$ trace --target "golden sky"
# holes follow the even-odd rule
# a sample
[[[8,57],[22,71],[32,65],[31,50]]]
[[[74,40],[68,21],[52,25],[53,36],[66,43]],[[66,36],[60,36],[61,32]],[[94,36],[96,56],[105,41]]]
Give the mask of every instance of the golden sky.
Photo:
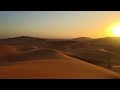
[[[0,11],[0,36],[3,37],[11,37],[25,35],[41,37],[48,38],[67,38],[86,37],[97,38],[102,37],[115,36],[111,30],[112,30],[116,27],[119,26],[120,20],[120,11]]]

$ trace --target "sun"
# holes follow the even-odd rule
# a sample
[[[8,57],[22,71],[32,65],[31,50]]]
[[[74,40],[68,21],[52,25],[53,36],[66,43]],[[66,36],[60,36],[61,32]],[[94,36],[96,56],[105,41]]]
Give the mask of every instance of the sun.
[[[119,36],[120,38],[120,26],[116,26],[115,29],[114,27],[112,32],[114,36]]]
[[[115,23],[111,24],[107,29],[106,32],[107,36],[114,37],[120,37],[120,23]]]

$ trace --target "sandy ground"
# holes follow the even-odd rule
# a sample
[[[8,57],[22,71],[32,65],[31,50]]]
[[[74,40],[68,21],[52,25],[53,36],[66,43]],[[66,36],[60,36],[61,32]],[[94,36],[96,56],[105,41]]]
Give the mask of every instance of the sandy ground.
[[[120,78],[120,75],[114,72],[98,66],[85,62],[81,60],[76,59],[68,56],[61,52],[57,50],[46,48],[42,48],[40,49],[32,47],[32,51],[31,48],[29,48],[17,49],[16,46],[9,46],[5,45],[7,46],[0,46],[0,79],[38,79],[116,79]]]
[[[50,49],[41,49],[39,50],[34,50],[30,52],[27,52],[19,54],[16,57],[15,55],[12,62],[13,63],[11,63],[7,65],[0,66],[0,79],[119,79],[120,77],[120,75],[116,73],[101,67],[85,62],[81,60],[78,60],[74,58],[72,58],[56,50]],[[10,62],[9,60],[12,60],[12,59],[7,58],[8,60]],[[22,60],[25,59],[27,60]],[[14,61],[15,59],[15,63]]]

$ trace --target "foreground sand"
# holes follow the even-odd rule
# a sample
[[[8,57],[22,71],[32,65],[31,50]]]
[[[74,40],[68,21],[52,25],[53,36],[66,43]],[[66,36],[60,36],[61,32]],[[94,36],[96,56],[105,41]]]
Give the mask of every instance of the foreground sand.
[[[72,58],[56,50],[48,49],[39,49],[41,50],[30,51],[32,52],[18,54],[18,56],[14,56],[18,61],[14,59],[10,59],[13,62],[6,65],[0,66],[0,79],[116,79],[120,78],[120,75],[116,73],[98,66],[91,64],[88,63],[81,60],[78,60],[74,58]],[[22,60],[22,59],[26,59],[27,60]],[[10,63],[9,59],[9,57],[8,60]]]

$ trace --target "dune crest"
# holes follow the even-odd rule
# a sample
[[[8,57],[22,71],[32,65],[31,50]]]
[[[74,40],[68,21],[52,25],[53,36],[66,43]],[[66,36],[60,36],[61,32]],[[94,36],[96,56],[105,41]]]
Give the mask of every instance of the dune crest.
[[[36,79],[34,78],[45,79],[81,79],[109,79],[120,78],[120,75],[116,73],[101,67],[94,65],[91,64],[74,58],[70,57],[66,55],[60,51],[52,49],[46,48],[40,48],[42,49],[38,49],[24,52],[14,55],[11,57],[6,58],[11,64],[6,65],[2,66],[0,66],[0,70],[1,74],[0,73],[0,78],[14,78],[12,79],[19,78],[31,78]]]
[[[70,40],[57,40],[49,40],[36,38],[28,37],[18,37],[14,38],[6,39],[4,41],[2,38],[2,42],[0,39],[1,46],[0,44],[0,78],[31,78],[50,79],[63,79],[61,78],[70,79],[109,79],[120,78],[120,75],[114,72],[104,68],[97,66],[95,66],[101,63],[102,65],[105,64],[105,60],[107,60],[108,55],[107,57],[106,53],[103,53],[104,48],[96,45],[91,45],[91,43],[86,43]],[[90,64],[90,60],[92,63],[96,63],[96,65]],[[80,56],[79,60],[77,59],[75,59],[77,55],[79,58]],[[85,62],[85,58],[86,59],[88,58],[87,62]],[[70,55],[75,55],[75,57],[74,57]],[[106,61],[106,64],[110,62]],[[80,58],[83,57],[82,59]],[[104,55],[104,59],[103,57]]]
[[[58,60],[68,58],[70,57],[64,54],[60,51],[54,49],[46,48],[38,48],[40,49],[37,48],[35,49],[34,49],[26,51],[22,51],[18,53],[15,53],[11,55],[9,55],[3,58],[5,59],[2,60],[4,64],[4,62],[7,63],[13,63],[25,61],[38,60],[42,60],[40,59],[45,60],[54,59]]]

